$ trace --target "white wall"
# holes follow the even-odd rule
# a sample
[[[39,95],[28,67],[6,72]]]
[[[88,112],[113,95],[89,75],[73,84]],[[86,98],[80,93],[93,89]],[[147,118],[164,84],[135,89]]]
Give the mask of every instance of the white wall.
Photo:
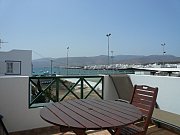
[[[111,79],[108,75],[105,75],[104,78],[104,99],[107,100],[113,100],[118,99],[118,95],[116,90],[115,89],[115,88]]]
[[[133,85],[137,84],[142,85],[142,84],[147,85],[154,87],[158,87],[159,90],[158,93],[157,101],[159,106],[160,106],[160,109],[170,112],[175,113],[180,115],[180,77],[164,76],[143,75],[138,75],[130,74],[130,77]],[[110,99],[114,100],[118,98],[117,93],[109,76],[105,76],[104,81],[104,99]]]
[[[6,65],[5,61],[7,60],[16,61],[21,61],[21,75],[27,76],[31,76],[32,72],[32,51],[30,50],[11,50],[13,51],[5,52],[0,52],[0,67],[1,65],[0,71],[0,75],[5,75],[6,71],[6,66],[5,63]]]
[[[28,109],[28,98],[29,80],[28,76],[17,76],[11,77],[5,76],[1,76],[0,79],[0,113],[4,116],[3,120],[9,132],[18,131],[48,126],[50,126],[51,125],[41,119],[40,114],[40,109],[42,108]],[[157,100],[159,105],[160,105],[161,109],[178,114],[180,115],[180,105],[179,101],[180,91],[180,77],[157,76],[139,75],[130,75],[133,84],[143,84],[152,86],[160,88],[159,89],[158,98]],[[111,80],[109,76],[105,76],[104,79],[104,99],[111,99],[113,100],[118,98],[116,91]]]
[[[133,84],[140,84],[149,85],[154,87],[158,87],[159,89],[158,94],[157,101],[160,107],[160,109],[170,112],[175,113],[180,115],[180,77],[176,77],[162,76],[142,75],[132,75],[134,74],[130,75],[131,80]]]
[[[9,132],[18,131],[35,128],[47,126],[49,126],[49,124],[40,118],[40,108],[30,109],[28,109],[28,89],[29,81],[27,76],[12,77],[4,76],[5,77],[0,77],[0,113],[4,116],[3,120]]]

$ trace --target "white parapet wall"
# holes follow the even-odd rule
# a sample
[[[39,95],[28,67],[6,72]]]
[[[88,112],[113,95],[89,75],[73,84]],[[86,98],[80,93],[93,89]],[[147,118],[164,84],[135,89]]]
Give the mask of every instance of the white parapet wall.
[[[164,76],[143,75],[141,75],[129,74],[130,77],[133,85],[137,84],[140,85],[148,85],[154,87],[158,87],[159,91],[158,92],[157,102],[160,107],[160,109],[173,113],[180,115],[180,104],[179,100],[180,96],[180,77]],[[114,100],[118,98],[117,92],[116,91],[113,85],[112,81],[109,76],[105,76],[104,79],[104,99],[109,99]],[[119,83],[121,83],[120,81]]]
[[[180,77],[164,76],[143,75],[141,75],[129,74],[130,77],[133,85],[137,84],[142,85],[148,85],[154,87],[158,87],[159,91],[158,92],[157,102],[160,107],[160,109],[170,112],[180,115],[180,105],[179,101],[180,95]],[[104,99],[116,99],[118,98],[117,93],[109,76],[105,76],[104,79]],[[121,83],[120,81],[119,83]]]
[[[111,79],[108,75],[105,75],[104,78],[104,99],[107,100],[113,100],[118,99],[118,95],[116,90]]]
[[[0,79],[0,113],[4,116],[3,120],[9,132],[20,131],[37,128],[49,126],[51,125],[41,119],[40,114],[40,109],[42,108],[35,108],[29,109],[28,107],[28,103],[29,77],[27,76],[1,76]],[[180,115],[180,106],[179,102],[180,90],[180,77],[157,76],[143,75],[129,75],[132,81],[133,85],[136,84],[141,84],[148,85],[159,88],[159,91],[157,101],[161,109],[170,112]],[[114,100],[119,98],[111,80],[108,75],[104,76],[104,99],[109,100]]]
[[[5,77],[0,77],[0,114],[2,114],[4,116],[3,121],[4,122],[6,127],[7,127],[8,132],[21,131],[29,129],[37,128],[42,127],[49,126],[49,124],[40,118],[40,109],[42,108],[37,108],[29,109],[28,106],[28,101],[29,77],[27,76],[11,76],[13,77],[3,76]]]
[[[133,84],[142,84],[151,86],[156,87],[160,88],[159,89],[158,93],[157,102],[160,107],[160,109],[180,115],[180,104],[179,100],[180,96],[180,77],[165,76],[161,76],[143,75],[130,75],[131,80]]]

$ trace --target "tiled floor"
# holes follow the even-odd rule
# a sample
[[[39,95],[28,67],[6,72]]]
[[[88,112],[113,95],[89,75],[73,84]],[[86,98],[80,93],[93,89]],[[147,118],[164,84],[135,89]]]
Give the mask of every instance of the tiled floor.
[[[63,133],[59,133],[59,127],[54,126],[52,127],[45,128],[33,129],[31,130],[18,132],[14,133],[10,133],[10,135],[75,135],[75,133],[71,132]],[[152,127],[148,129],[147,135],[179,135],[163,128],[157,128],[156,126],[152,126]],[[102,131],[87,131],[87,134],[90,135],[111,135],[107,132],[109,131],[104,130]]]

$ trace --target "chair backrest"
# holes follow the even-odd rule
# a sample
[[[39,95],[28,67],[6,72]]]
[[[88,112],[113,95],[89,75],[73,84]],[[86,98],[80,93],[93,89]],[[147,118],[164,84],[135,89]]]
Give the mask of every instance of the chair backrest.
[[[154,107],[156,103],[157,93],[158,93],[158,89],[156,86],[156,88],[144,85],[136,85],[135,84],[134,89],[131,101],[130,103],[134,105],[139,108],[142,112],[145,120],[144,123],[143,128],[146,132],[148,127],[148,126],[151,120],[152,112],[153,114]]]

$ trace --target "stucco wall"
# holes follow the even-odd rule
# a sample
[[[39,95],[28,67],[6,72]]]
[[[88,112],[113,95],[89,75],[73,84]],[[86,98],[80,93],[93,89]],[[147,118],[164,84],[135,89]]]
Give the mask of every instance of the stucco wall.
[[[158,87],[159,88],[157,100],[158,104],[160,107],[160,109],[170,112],[175,113],[180,115],[180,104],[179,100],[180,96],[180,77],[176,77],[162,76],[142,75],[130,75],[131,80],[133,84],[142,84],[149,85],[154,87]]]
[[[105,75],[104,78],[104,99],[107,100],[113,100],[118,99],[118,96],[112,81],[110,77],[107,75]]]
[[[30,50],[11,50],[13,51],[5,52],[0,52],[0,64],[1,68],[0,69],[0,75],[5,75],[6,71],[6,65],[5,61],[21,61],[21,75],[27,76],[31,76],[32,72],[32,51]],[[13,70],[18,70],[16,69],[15,69]],[[16,72],[19,73],[19,72],[20,71]]]
[[[143,75],[138,75],[130,74],[130,77],[133,85],[137,84],[142,85],[148,85],[153,87],[157,87],[159,88],[157,100],[158,104],[160,107],[160,109],[180,115],[180,104],[179,100],[180,96],[180,77],[164,76]],[[104,81],[104,99],[110,99],[114,100],[118,98],[117,93],[109,76],[105,76]]]
[[[51,125],[41,119],[40,114],[40,108],[29,109],[28,106],[28,96],[29,80],[28,76],[17,76],[12,77],[4,76],[5,77],[0,77],[0,113],[4,116],[3,120],[9,132],[18,131],[29,129],[37,128],[42,127],[49,126]],[[180,115],[180,107],[179,98],[180,92],[179,88],[180,84],[180,77],[166,77],[158,76],[138,75],[130,75],[133,85],[136,84],[143,84],[152,86],[157,87],[159,88],[158,99],[157,99],[159,106],[160,104],[161,109],[178,114]],[[104,99],[109,99],[114,100],[118,98],[117,93],[109,76],[104,76]]]
[[[0,77],[0,113],[4,116],[3,120],[9,132],[18,131],[35,128],[46,126],[49,126],[49,124],[40,118],[40,108],[30,109],[28,107],[28,87],[29,83],[28,79],[30,79],[26,76],[12,77],[6,77]]]

